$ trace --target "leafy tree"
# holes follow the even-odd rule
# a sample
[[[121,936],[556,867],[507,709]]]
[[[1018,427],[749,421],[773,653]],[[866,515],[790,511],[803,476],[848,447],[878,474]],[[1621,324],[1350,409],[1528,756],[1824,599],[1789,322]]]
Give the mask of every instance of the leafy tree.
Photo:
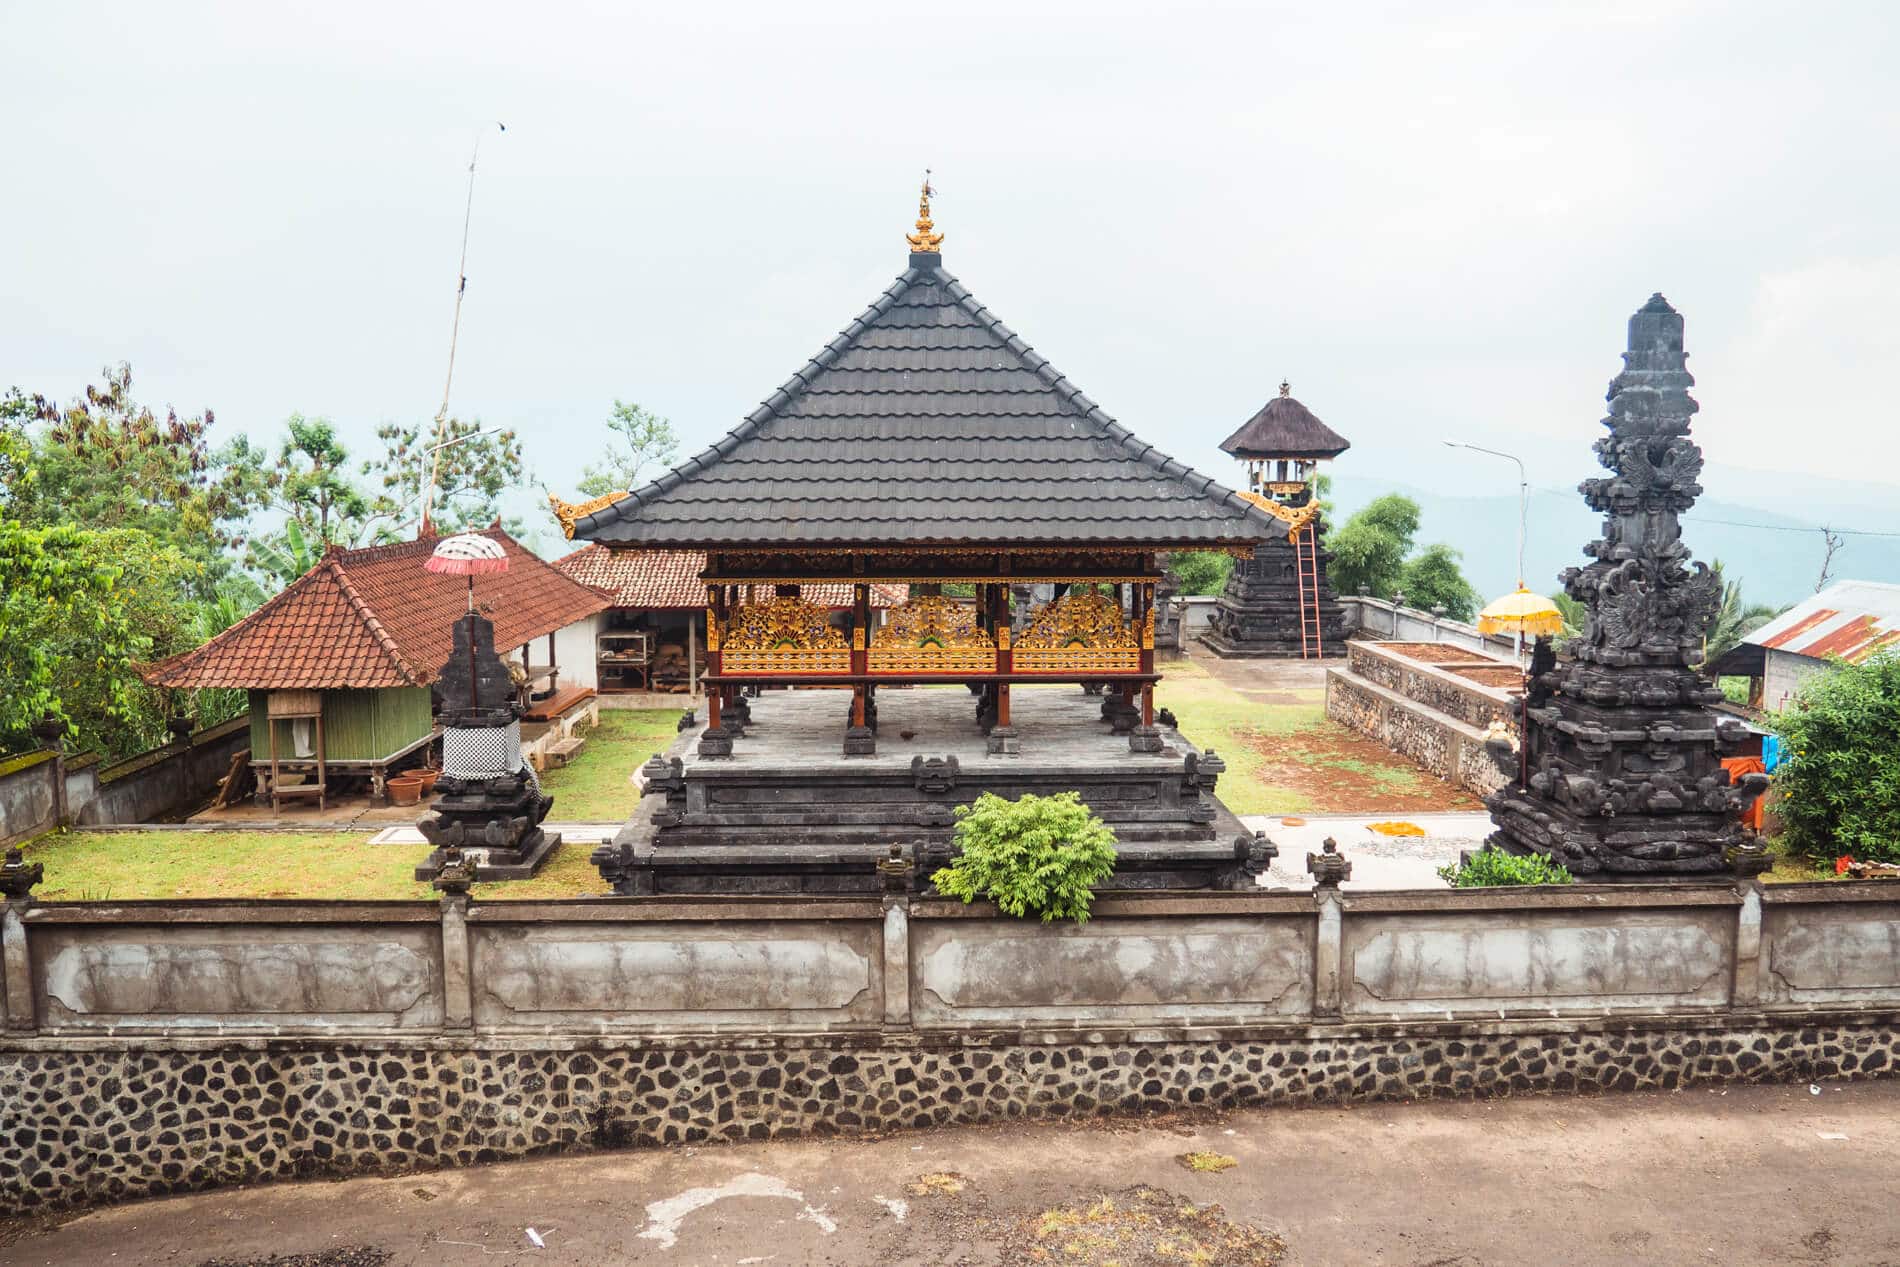
[[[115,589],[120,569],[101,560],[93,534],[69,525],[26,527],[16,520],[0,519],[0,681],[0,751],[37,747],[30,730],[45,713],[72,723],[83,699],[95,705],[92,728],[130,718],[134,706],[128,694],[136,637]]]
[[[1168,568],[1174,578],[1179,592],[1186,595],[1218,595],[1224,590],[1235,561],[1229,554],[1218,551],[1184,551],[1170,554]]]
[[[1004,913],[1020,918],[1035,913],[1046,923],[1058,919],[1087,920],[1094,886],[1113,874],[1116,856],[1114,832],[1083,803],[1075,791],[1045,796],[1028,794],[1013,802],[986,792],[970,806],[957,806],[955,838],[959,853],[950,865],[936,871],[930,878],[940,892],[968,903],[979,896],[991,899]]]
[[[590,498],[640,487],[640,476],[647,470],[672,465],[677,453],[678,437],[671,422],[638,404],[615,399],[608,425],[609,439],[604,461],[587,465],[578,488]]]
[[[1325,540],[1333,556],[1327,567],[1336,592],[1388,598],[1402,586],[1404,562],[1420,523],[1420,511],[1416,501],[1393,492],[1377,498],[1359,510]]]
[[[1447,544],[1439,543],[1425,547],[1403,565],[1400,583],[1410,605],[1427,610],[1443,605],[1450,619],[1467,622],[1476,614],[1479,604],[1478,593],[1462,574],[1458,564],[1461,553]]]
[[[241,436],[214,450],[208,437],[215,421],[210,409],[191,419],[168,410],[163,419],[133,398],[130,366],[107,367],[104,386],[90,386],[68,406],[58,406],[39,394],[30,398],[37,427],[30,435],[36,479],[28,492],[10,494],[8,510],[25,527],[47,527],[66,522],[94,530],[134,528],[202,565],[195,584],[206,594],[234,565],[228,549],[240,543],[250,514],[267,500],[269,481],[262,452]],[[5,410],[17,419],[20,395],[9,395]]]
[[[443,534],[484,527],[502,518],[502,499],[508,491],[524,483],[526,474],[519,437],[512,429],[484,434],[480,421],[447,419],[436,465],[435,493],[430,512],[433,528]],[[438,444],[434,423],[410,426],[385,424],[376,430],[385,452],[363,463],[361,470],[375,481],[368,524],[369,531],[405,536],[420,515],[434,447]]]
[[[324,547],[307,535],[301,523],[293,518],[279,532],[263,535],[253,539],[247,552],[247,562],[282,586],[294,581],[315,566],[323,557]]]
[[[349,455],[330,420],[293,413],[286,422],[287,436],[279,450],[273,472],[277,504],[320,545],[336,544],[350,546],[357,544],[370,509],[370,498],[353,480],[348,470]]]
[[[1900,651],[1885,650],[1856,665],[1836,660],[1831,671],[1808,680],[1792,705],[1770,720],[1783,742],[1783,760],[1773,777],[1786,840],[1793,848],[1814,857],[1833,858],[1845,853],[1866,860],[1900,862]]]

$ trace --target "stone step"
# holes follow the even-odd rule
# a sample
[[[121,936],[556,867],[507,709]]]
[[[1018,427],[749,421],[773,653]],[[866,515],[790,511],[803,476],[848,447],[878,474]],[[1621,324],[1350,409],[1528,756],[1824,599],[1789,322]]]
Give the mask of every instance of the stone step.
[[[547,749],[548,764],[555,769],[566,766],[572,758],[585,748],[586,740],[576,736],[559,740]]]

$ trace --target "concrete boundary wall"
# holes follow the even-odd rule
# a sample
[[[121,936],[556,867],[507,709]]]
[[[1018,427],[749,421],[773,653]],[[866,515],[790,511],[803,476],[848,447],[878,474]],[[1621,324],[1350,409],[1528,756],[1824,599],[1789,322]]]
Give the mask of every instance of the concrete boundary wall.
[[[1114,897],[1083,928],[1008,921],[981,907],[900,899],[612,899],[570,902],[9,904],[1,915],[0,1208],[52,1206],[272,1177],[440,1166],[555,1150],[1189,1106],[1684,1085],[1701,1079],[1869,1076],[1893,1069],[1900,1002],[1900,886],[1862,883],[1801,886],[1586,886],[1525,890]]]
[[[1513,659],[1513,640],[1509,636],[1484,634],[1472,625],[1435,616],[1428,612],[1396,605],[1388,601],[1364,596],[1340,596],[1349,629],[1359,638],[1393,641],[1439,642],[1464,648],[1506,661]]]
[[[14,843],[66,825],[88,826],[142,823],[195,807],[218,787],[236,753],[248,748],[248,719],[240,717],[192,734],[186,742],[154,749],[105,767],[95,752],[67,756],[47,750],[0,761],[0,845]]]

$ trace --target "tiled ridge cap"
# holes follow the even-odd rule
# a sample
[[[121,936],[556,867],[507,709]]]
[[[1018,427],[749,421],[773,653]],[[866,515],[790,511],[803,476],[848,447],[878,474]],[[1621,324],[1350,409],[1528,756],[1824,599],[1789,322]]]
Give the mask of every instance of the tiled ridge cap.
[[[1071,407],[1139,462],[1197,492],[1216,506],[1242,512],[1242,517],[1272,528],[1285,535],[1285,525],[1218,481],[1164,455],[1125,428],[988,309],[959,280],[945,272],[945,292],[977,321],[990,330]]]
[[[325,558],[340,588],[373,637],[409,685],[420,686],[425,682],[408,663],[400,648],[381,620],[361,596],[338,558],[334,555]]]

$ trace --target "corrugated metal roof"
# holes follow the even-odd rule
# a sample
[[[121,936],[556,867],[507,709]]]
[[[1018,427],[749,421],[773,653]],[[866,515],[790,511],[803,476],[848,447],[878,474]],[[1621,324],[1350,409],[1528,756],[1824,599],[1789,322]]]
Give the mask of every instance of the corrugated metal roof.
[[[1900,585],[1846,579],[1805,600],[1746,637],[1745,643],[1784,652],[1819,659],[1838,657],[1852,663],[1860,663],[1880,649],[1900,643]]]

